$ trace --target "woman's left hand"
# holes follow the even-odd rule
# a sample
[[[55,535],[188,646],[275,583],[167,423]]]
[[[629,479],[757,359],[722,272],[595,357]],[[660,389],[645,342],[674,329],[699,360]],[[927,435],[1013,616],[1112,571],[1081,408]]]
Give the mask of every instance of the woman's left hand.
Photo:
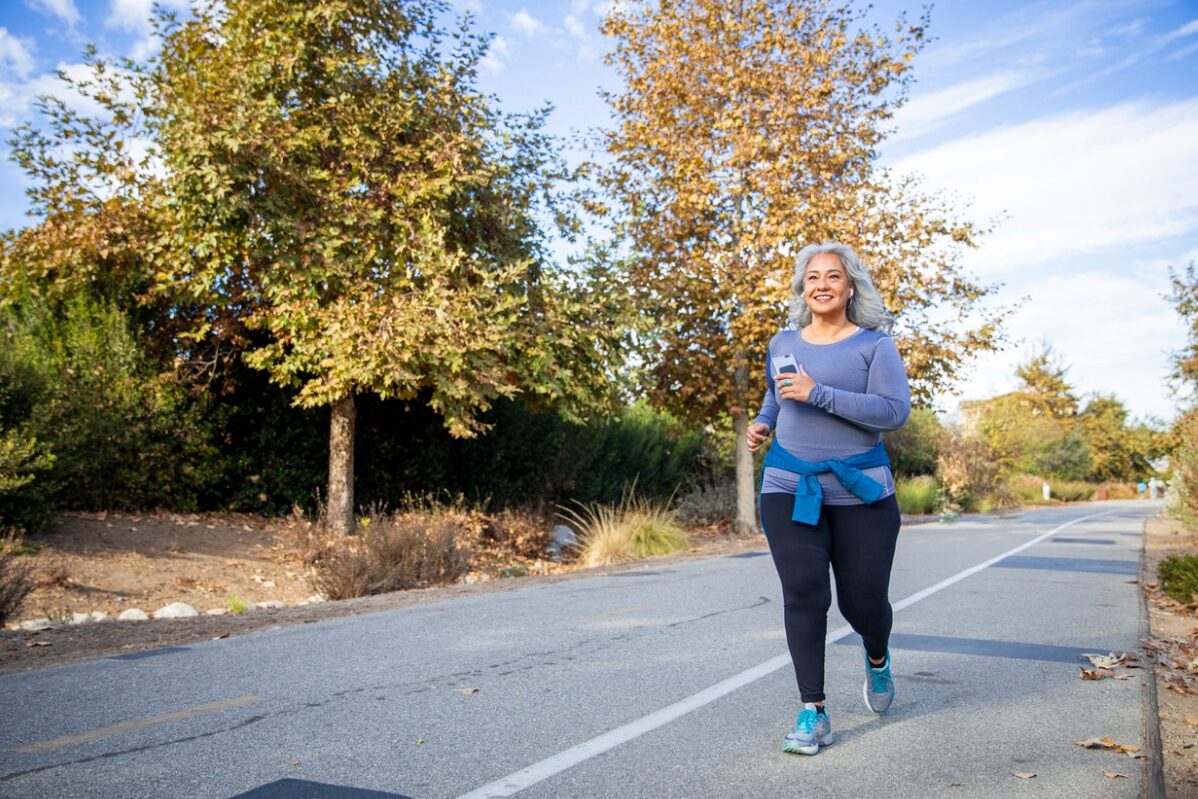
[[[774,375],[776,394],[783,399],[790,399],[805,402],[809,400],[810,391],[817,384],[800,363],[797,373],[779,373]]]

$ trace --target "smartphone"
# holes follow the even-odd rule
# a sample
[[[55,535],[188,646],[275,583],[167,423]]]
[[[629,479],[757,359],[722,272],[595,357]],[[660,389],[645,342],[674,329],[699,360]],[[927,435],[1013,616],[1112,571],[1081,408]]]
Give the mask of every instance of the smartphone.
[[[798,366],[795,357],[790,353],[778,356],[772,356],[771,361],[774,374],[785,373],[798,373]]]

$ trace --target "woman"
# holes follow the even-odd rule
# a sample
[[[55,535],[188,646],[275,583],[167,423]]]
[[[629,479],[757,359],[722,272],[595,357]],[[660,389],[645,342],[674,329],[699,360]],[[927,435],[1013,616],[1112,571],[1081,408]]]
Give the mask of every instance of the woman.
[[[760,508],[763,526],[783,589],[785,630],[803,704],[794,729],[784,738],[783,751],[811,755],[833,741],[823,685],[827,615],[831,602],[829,565],[835,578],[839,610],[862,639],[865,650],[865,702],[874,713],[888,710],[894,695],[888,647],[892,618],[887,589],[901,520],[881,432],[900,428],[910,412],[907,376],[893,340],[887,334],[891,321],[865,267],[850,247],[830,243],[808,246],[798,254],[792,286],[792,327],[775,335],[768,346],[767,388],[761,409],[747,433],[749,448],[755,451],[775,428],[777,434],[765,460]]]

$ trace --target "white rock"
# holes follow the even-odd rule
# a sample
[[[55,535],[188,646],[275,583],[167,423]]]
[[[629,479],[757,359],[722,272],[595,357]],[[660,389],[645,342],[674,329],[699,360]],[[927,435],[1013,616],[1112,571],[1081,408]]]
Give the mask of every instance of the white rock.
[[[276,586],[275,582],[271,580],[266,580],[262,582],[262,587],[267,588],[275,588]]]
[[[93,611],[90,615],[91,620],[94,622],[102,622],[111,620],[111,617],[106,612],[100,611]]]
[[[182,602],[176,602],[159,609],[153,613],[155,619],[172,618],[180,618],[198,616],[198,612],[194,608],[187,604]]]
[[[149,617],[145,612],[137,608],[130,608],[121,612],[118,616],[118,620],[147,620]]]
[[[223,607],[218,607],[207,610],[204,615],[209,615],[213,616],[220,615],[224,615],[228,613],[228,609]]]
[[[267,599],[259,602],[253,603],[252,607],[269,609],[286,607],[286,603],[280,600]]]
[[[317,593],[308,597],[305,602],[309,604],[317,604],[322,603],[327,601],[327,599],[323,594]]]
[[[36,631],[50,628],[54,624],[47,618],[43,617],[20,622],[20,630]]]
[[[76,625],[88,623],[92,621],[91,615],[88,613],[81,613],[77,612],[72,614],[72,617],[69,623]]]

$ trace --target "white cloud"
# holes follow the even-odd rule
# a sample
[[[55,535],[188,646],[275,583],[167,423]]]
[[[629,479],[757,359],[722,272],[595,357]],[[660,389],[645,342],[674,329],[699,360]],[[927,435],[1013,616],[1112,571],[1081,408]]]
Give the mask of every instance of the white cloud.
[[[570,34],[576,38],[581,39],[586,39],[587,35],[586,30],[579,18],[572,14],[568,14],[563,19],[563,25]]]
[[[110,12],[105,22],[105,26],[139,34],[141,36],[130,46],[129,57],[136,61],[143,60],[160,49],[161,41],[153,32],[151,21],[155,4],[169,11],[186,12],[190,6],[189,0],[111,0]]]
[[[103,108],[93,100],[68,87],[59,78],[56,72],[60,71],[76,82],[91,77],[91,67],[82,63],[60,63],[55,72],[42,73],[26,81],[0,81],[0,127],[9,128],[27,121],[31,121],[35,113],[34,102],[39,96],[48,95],[59,98],[72,110],[81,115],[98,116],[104,113]]]
[[[515,14],[511,16],[510,20],[512,28],[521,33],[530,36],[539,34],[546,31],[546,27],[542,22],[531,15],[525,9],[521,9]]]
[[[1121,399],[1135,416],[1173,417],[1176,409],[1166,387],[1169,370],[1168,354],[1185,344],[1185,327],[1163,295],[1168,289],[1168,261],[1157,260],[1152,262],[1130,262],[1118,274],[1099,269],[1060,274],[1045,274],[1026,280],[1015,293],[1026,293],[1030,299],[1007,322],[1014,345],[1002,353],[989,354],[980,359],[960,389],[964,399],[986,398],[1016,388],[1015,368],[1046,339],[1070,368],[1066,378],[1081,394],[1112,393]]]
[[[27,5],[40,12],[49,14],[62,20],[72,27],[80,22],[81,18],[73,0],[25,0]]]
[[[1198,33],[1198,19],[1196,19],[1168,33],[1164,38],[1166,42]]]
[[[493,75],[502,71],[506,65],[506,60],[510,54],[510,48],[506,40],[501,36],[496,35],[492,40],[487,52],[479,62],[482,69]]]
[[[34,61],[32,53],[35,44],[30,40],[17,38],[9,33],[6,28],[0,27],[0,69],[4,70],[0,76],[0,80],[9,81],[11,74],[22,79],[27,77],[34,70]]]
[[[968,80],[936,91],[916,94],[896,113],[893,121],[897,132],[891,137],[891,141],[918,135],[938,127],[951,117],[968,108],[1035,81],[1038,73],[1030,72],[1005,71]]]
[[[985,279],[1001,279],[1015,271],[1072,255],[1104,251],[1198,231],[1198,126],[1198,98],[1167,105],[1128,103],[1100,110],[1078,111],[1011,126],[948,142],[899,160],[893,167],[900,173],[914,172],[924,174],[930,187],[971,196],[978,219],[1007,215],[1006,220],[969,259],[971,264]]]

